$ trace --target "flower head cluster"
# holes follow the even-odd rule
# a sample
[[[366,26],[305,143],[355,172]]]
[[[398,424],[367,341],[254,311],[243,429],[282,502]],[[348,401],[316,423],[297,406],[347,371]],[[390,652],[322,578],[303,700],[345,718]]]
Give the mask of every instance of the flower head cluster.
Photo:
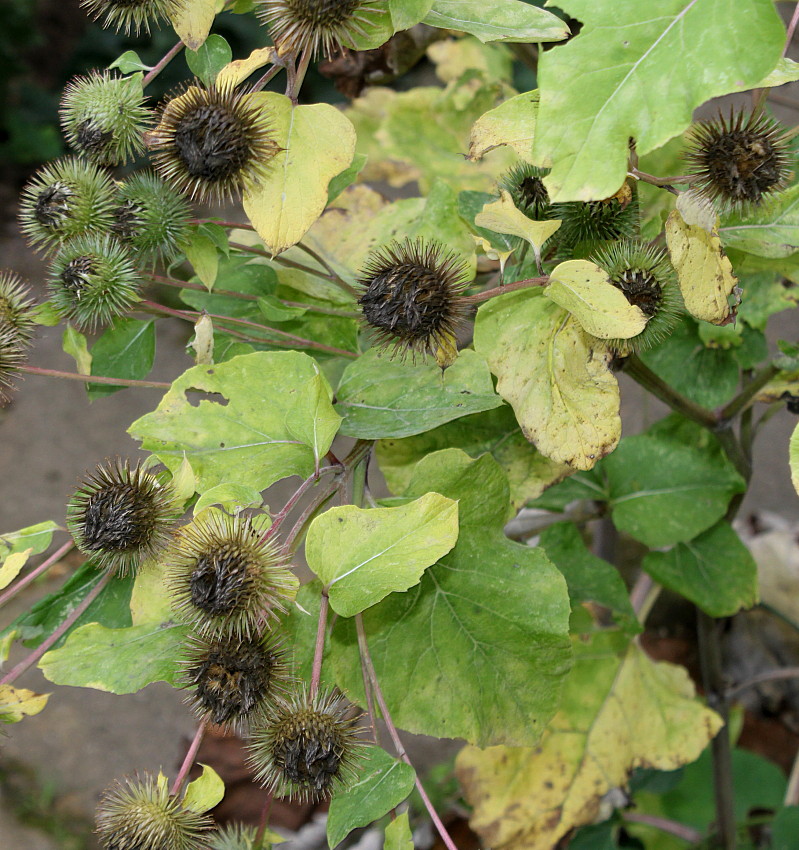
[[[7,403],[14,388],[13,379],[19,368],[25,361],[32,337],[34,324],[33,304],[29,296],[29,289],[18,276],[9,271],[1,271],[0,276],[0,405]]]

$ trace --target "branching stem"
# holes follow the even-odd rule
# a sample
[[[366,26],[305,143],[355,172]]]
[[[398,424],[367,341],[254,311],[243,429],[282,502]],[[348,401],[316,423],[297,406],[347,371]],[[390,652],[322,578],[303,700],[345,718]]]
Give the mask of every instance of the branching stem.
[[[43,574],[52,566],[64,557],[75,546],[71,539],[34,569],[29,572],[10,587],[0,596],[0,608],[7,602],[36,579]]]
[[[746,409],[752,404],[758,392],[770,382],[780,371],[778,367],[772,363],[760,370],[744,387],[739,394],[717,412],[716,416],[721,423],[727,422]]]
[[[145,387],[161,389],[169,389],[172,385],[165,382],[129,379],[100,376],[91,376],[75,373],[26,365],[20,365],[18,370],[27,374],[82,381],[83,383],[112,385],[130,387]]]
[[[545,275],[540,277],[521,280],[495,287],[476,294],[462,297],[462,302],[470,304],[477,304],[491,299],[498,296],[521,289],[543,286],[549,282],[549,277]]]
[[[183,41],[178,41],[145,76],[142,81],[142,87],[144,88],[158,76],[164,68],[168,65],[171,60],[177,56],[184,46]]]

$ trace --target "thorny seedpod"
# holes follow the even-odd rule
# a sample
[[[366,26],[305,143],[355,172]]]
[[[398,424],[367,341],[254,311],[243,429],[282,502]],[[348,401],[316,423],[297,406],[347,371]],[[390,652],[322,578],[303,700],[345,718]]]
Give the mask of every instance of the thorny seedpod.
[[[686,158],[694,187],[707,198],[728,209],[760,204],[764,198],[786,188],[790,178],[792,157],[785,132],[776,121],[763,113],[751,113],[746,117],[742,111],[737,113],[731,110],[728,121],[721,114],[716,120],[701,122],[691,128]]]
[[[208,850],[253,850],[257,832],[255,827],[239,823],[230,823],[220,828],[208,837]],[[264,847],[269,846],[265,843]]]
[[[97,834],[104,850],[202,850],[205,846],[206,837],[213,823],[210,817],[185,808],[178,799],[169,794],[165,778],[161,775],[157,779],[146,773],[142,778],[126,778],[124,782],[117,782],[104,792],[97,809],[96,818]]]
[[[9,329],[16,333],[22,343],[26,345],[31,339],[35,323],[33,319],[33,303],[29,297],[29,290],[16,273],[9,271],[1,271],[0,276],[0,334]]]
[[[27,345],[25,340],[20,337],[11,327],[0,328],[0,407],[8,403],[15,388],[14,383],[14,376],[19,371],[19,367],[25,362]]]
[[[407,239],[401,243],[395,242],[370,255],[358,280],[364,291],[358,300],[365,322],[376,331],[375,342],[383,348],[393,346],[393,354],[411,352],[413,356],[432,354],[443,369],[449,366],[457,357],[456,334],[468,313],[468,306],[461,297],[468,283],[465,263],[438,243]]]
[[[217,724],[229,724],[239,727],[263,718],[268,708],[278,696],[284,695],[292,679],[284,653],[273,636],[269,635],[263,638],[241,639],[227,635],[205,639],[197,636],[191,638],[184,652],[182,684],[191,690],[191,705],[198,715]]]
[[[249,762],[259,782],[278,796],[285,796],[302,801],[315,801],[329,798],[335,791],[347,786],[357,778],[359,751],[364,744],[358,737],[358,717],[347,717],[349,707],[343,696],[336,692],[320,692],[312,699],[303,688],[288,699],[279,701],[270,712],[264,726],[258,728],[252,733],[249,746]]]
[[[358,36],[365,36],[369,25],[382,11],[380,0],[259,0],[256,12],[267,27],[280,54],[310,51],[313,57],[323,53],[328,58],[342,51],[344,43],[350,43]]]
[[[48,290],[54,307],[63,316],[82,328],[94,329],[106,325],[115,317],[122,314],[137,302],[141,278],[127,249],[110,236],[89,235],[78,237],[65,243],[57,253],[50,267]]]
[[[272,159],[279,149],[273,140],[269,116],[258,99],[245,92],[227,87],[206,89],[195,83],[183,93],[174,97],[164,105],[159,124],[148,136],[155,168],[162,177],[191,199],[203,202],[223,202],[241,194],[245,189],[254,184],[265,174]]]
[[[630,239],[637,235],[639,227],[639,208],[636,194],[634,189],[632,195],[627,194],[626,198],[622,200],[619,193],[610,198],[595,201],[558,203],[552,206],[550,214],[551,219],[560,219],[562,223],[557,233],[558,255],[564,258],[583,258],[610,242],[621,239]]]
[[[69,146],[99,165],[111,166],[123,163],[131,156],[144,150],[143,133],[150,120],[151,112],[143,103],[144,99],[140,75],[117,77],[107,71],[102,73],[94,72],[88,76],[74,78],[65,87],[60,106],[61,125]]]
[[[180,246],[188,231],[188,224],[191,214],[189,205],[180,194],[154,174],[145,172],[132,175],[117,187],[117,204],[113,210],[114,222],[111,229],[120,241],[129,246],[136,257],[143,262],[171,261],[179,252]]]
[[[550,169],[542,169],[525,162],[519,162],[510,168],[498,181],[498,188],[509,192],[516,208],[520,210],[524,215],[533,220],[548,220],[553,218],[549,196],[548,192],[543,182],[543,178],[548,175]]]
[[[96,471],[85,479],[68,503],[66,514],[67,527],[80,551],[91,558],[98,568],[112,571],[121,576],[135,570],[141,562],[155,556],[169,544],[177,513],[171,490],[159,482],[155,475],[144,471],[138,466],[131,468],[128,461],[117,460],[97,467]]]
[[[142,30],[149,34],[151,25],[169,19],[185,8],[187,0],[81,0],[80,6],[95,20],[103,19],[101,25],[107,28],[114,28],[127,34],[135,33],[137,36]]]
[[[108,175],[94,164],[75,158],[67,158],[52,163],[39,170],[25,187],[20,198],[19,217],[21,229],[33,245],[41,244],[50,248],[65,240],[87,233],[106,233],[113,222],[111,211],[114,203],[114,187]]]
[[[608,346],[623,356],[647,350],[658,344],[668,337],[679,320],[683,306],[674,270],[665,251],[645,244],[638,240],[621,240],[592,255],[590,259],[607,272],[612,284],[622,292],[629,303],[640,308],[647,318],[647,324],[638,335],[629,339],[609,341]]]

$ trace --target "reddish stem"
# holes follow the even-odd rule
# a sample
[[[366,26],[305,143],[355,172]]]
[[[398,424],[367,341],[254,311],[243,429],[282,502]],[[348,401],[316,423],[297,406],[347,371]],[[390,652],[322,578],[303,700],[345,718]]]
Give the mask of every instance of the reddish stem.
[[[490,299],[516,290],[546,285],[549,281],[549,277],[545,275],[541,277],[522,280],[500,286],[472,295],[463,297],[461,300],[465,303],[470,304],[476,304]]]
[[[171,384],[163,382],[120,378],[101,376],[84,375],[59,370],[49,369],[27,365],[17,367],[19,371],[29,374],[81,381],[85,383],[102,384],[130,387],[145,387],[163,389],[169,389]]]
[[[107,572],[80,603],[67,617],[56,630],[43,641],[36,649],[20,662],[7,674],[0,681],[0,685],[10,684],[20,675],[36,663],[71,627],[99,595],[108,584],[114,574],[111,572]]]
[[[185,756],[177,777],[174,782],[170,792],[171,796],[177,796],[181,791],[196,758],[200,746],[207,729],[207,725],[206,721],[201,721],[198,725],[194,738]]]
[[[148,73],[142,80],[142,88],[146,87],[151,81],[157,77],[170,61],[177,56],[179,52],[183,49],[184,45],[182,41],[178,41],[164,56]]]
[[[339,471],[334,467],[330,466],[323,469],[318,473],[313,474],[303,482],[286,503],[280,512],[273,517],[272,524],[261,539],[262,543],[275,535],[291,510],[295,507],[297,503],[307,491],[311,487],[318,481],[321,475],[331,471]]]
[[[782,54],[783,58],[786,55],[790,47],[794,34],[799,23],[799,1],[795,6],[794,10],[787,29],[785,42]]]
[[[58,562],[62,557],[74,547],[73,541],[69,540],[42,563],[37,567],[28,573],[5,591],[0,597],[0,607],[8,601],[46,571],[54,564]]]
[[[318,691],[321,675],[328,612],[329,608],[329,599],[326,588],[322,590],[319,615],[310,687],[310,698],[313,699]]]
[[[263,840],[268,824],[274,795],[272,790],[268,791],[266,799],[262,808],[259,826],[253,844],[253,850],[262,850],[263,846]]]

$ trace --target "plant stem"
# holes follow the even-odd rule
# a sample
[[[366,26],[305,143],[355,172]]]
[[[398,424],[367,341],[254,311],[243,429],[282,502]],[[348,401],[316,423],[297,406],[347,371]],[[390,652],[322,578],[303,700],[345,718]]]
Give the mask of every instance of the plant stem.
[[[473,295],[462,297],[462,302],[469,304],[477,304],[498,296],[520,289],[542,286],[546,285],[549,281],[549,276],[545,276],[517,281],[499,286]]]
[[[213,218],[203,218],[201,219],[194,219],[190,220],[189,224],[204,224],[208,223],[212,224],[216,224],[223,227],[234,229],[241,229],[255,232],[255,228],[248,222],[246,223],[234,222]]]
[[[722,424],[732,419],[750,406],[758,392],[776,376],[780,370],[773,364],[769,364],[757,373],[731,401],[716,413],[718,419]]]
[[[273,64],[271,68],[270,68],[256,81],[251,90],[253,92],[261,91],[285,66],[281,64]]]
[[[344,283],[338,276],[331,272],[329,274],[291,260],[280,255],[271,255],[266,251],[256,247],[238,243],[230,242],[230,247],[259,256],[265,257],[273,262],[292,268],[334,283]]]
[[[179,52],[183,49],[184,45],[182,41],[178,41],[147,74],[142,81],[142,88],[146,87],[151,81],[157,77],[170,61],[177,56]]]
[[[177,796],[182,791],[183,786],[194,763],[203,738],[207,729],[207,722],[204,720],[198,724],[194,737],[181,765],[179,772],[173,784],[170,792],[171,796]]]
[[[712,742],[712,755],[716,819],[722,847],[726,850],[735,850],[737,841],[732,776],[731,750],[728,721],[728,707],[725,694],[721,654],[716,622],[697,607],[697,627],[702,678],[708,706],[721,715],[724,725]]]
[[[272,524],[262,537],[260,542],[264,542],[274,536],[277,532],[289,513],[296,505],[308,489],[315,485],[321,476],[332,471],[339,472],[340,468],[333,466],[328,466],[308,477],[298,488],[285,504],[281,511],[273,517]]]
[[[624,365],[624,371],[643,388],[662,401],[675,411],[709,429],[714,430],[718,427],[718,420],[712,412],[696,404],[692,401],[679,393],[657,375],[636,355],[630,355]]]
[[[36,663],[72,626],[87,609],[109,583],[114,574],[107,571],[98,582],[89,592],[85,598],[74,608],[56,630],[43,640],[42,643],[0,680],[0,685],[11,684],[20,675]]]
[[[131,387],[146,387],[162,389],[169,389],[172,384],[163,382],[98,376],[91,376],[57,370],[25,365],[16,367],[20,371],[29,374],[81,381],[85,383],[104,384]]]
[[[74,547],[74,543],[71,539],[61,547],[38,566],[32,570],[10,587],[0,596],[0,607],[12,598],[61,559],[66,554]]]
[[[788,679],[799,678],[799,667],[786,667],[761,673],[727,690],[725,696],[728,701],[732,700],[743,692],[762,683]]]
[[[675,836],[693,845],[698,844],[702,839],[702,833],[695,829],[687,825],[665,818],[649,814],[634,812],[623,812],[622,815],[623,820],[633,823],[639,823],[651,826],[662,831]]]
[[[679,194],[674,188],[673,184],[688,183],[692,177],[682,175],[671,177],[667,177],[661,178],[651,174],[641,171],[636,167],[632,167],[627,174],[641,181],[659,188],[662,188],[674,194]]]
[[[784,806],[794,806],[799,805],[799,752],[793,763],[786,790],[784,800]]]
[[[799,24],[799,1],[796,4],[786,32],[786,38],[782,53],[783,58],[786,55],[791,45],[792,40],[798,24]]]
[[[646,573],[642,571],[636,581],[630,593],[630,601],[634,611],[641,624],[644,624],[662,589],[661,585],[657,583]]]
[[[296,69],[296,73],[292,75],[287,93],[294,105],[297,105],[300,90],[311,61],[312,51],[306,48],[303,52]]]
[[[326,270],[331,280],[357,298],[359,295],[358,291],[348,283],[342,279],[326,260],[318,253],[305,244],[300,241],[296,247],[308,254],[313,259]]]
[[[253,844],[253,850],[263,850],[263,839],[268,825],[274,794],[270,789],[268,792],[262,808],[259,826]]]
[[[329,608],[329,597],[326,589],[322,589],[319,615],[310,686],[310,698],[313,699],[316,695],[318,691],[321,673],[326,633],[327,620]]]
[[[413,768],[392,720],[378,681],[369,650],[363,625],[361,614],[355,616],[356,629],[361,657],[367,672],[384,721],[399,758]],[[414,776],[416,787],[431,818],[445,846],[450,850],[458,850],[432,804],[418,777]]]

